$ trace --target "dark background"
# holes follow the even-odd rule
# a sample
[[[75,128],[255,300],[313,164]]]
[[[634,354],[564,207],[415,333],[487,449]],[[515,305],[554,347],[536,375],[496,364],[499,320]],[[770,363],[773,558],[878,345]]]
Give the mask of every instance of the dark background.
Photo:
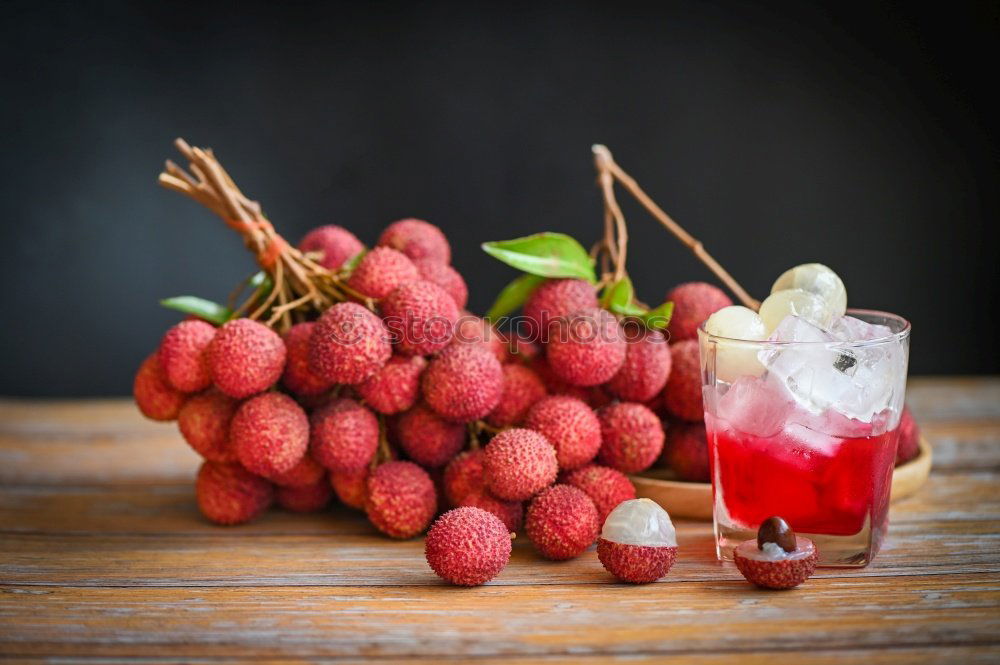
[[[913,319],[912,373],[1000,372],[995,331],[998,190],[996,72],[999,13],[996,5],[890,6],[715,4],[508,4],[496,9],[438,3],[266,4],[165,3],[103,4],[6,3],[3,7],[2,210],[3,366],[0,395],[127,394],[134,369],[177,316],[157,306],[160,297],[191,293],[219,300],[255,266],[235,234],[195,203],[155,185],[156,175],[176,136],[214,147],[245,192],[261,201],[279,230],[295,241],[312,226],[335,221],[372,244],[383,225],[402,216],[421,216],[441,226],[452,239],[456,266],[470,282],[471,308],[482,313],[514,272],[482,254],[477,243],[545,230],[568,231],[589,246],[602,224],[589,147],[599,141],[754,294],[762,297],[780,271],[807,260],[828,263],[844,277],[852,305],[890,309]],[[643,300],[656,301],[677,281],[710,278],[706,270],[632,202],[625,203],[633,240],[629,268]]]

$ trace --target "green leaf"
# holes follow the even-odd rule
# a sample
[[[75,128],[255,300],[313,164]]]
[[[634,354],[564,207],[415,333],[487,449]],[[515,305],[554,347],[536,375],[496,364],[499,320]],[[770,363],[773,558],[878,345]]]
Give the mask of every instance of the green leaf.
[[[626,276],[617,282],[607,285],[601,297],[601,304],[606,308],[614,310],[617,308],[622,308],[631,304],[634,297],[634,290],[630,277]]]
[[[259,271],[249,278],[246,283],[250,288],[255,290],[265,284],[264,292],[271,292],[272,284],[270,275],[265,271]]]
[[[666,302],[646,313],[643,317],[647,327],[656,330],[660,330],[664,329],[668,326],[671,319],[674,308],[674,302]]]
[[[193,296],[179,296],[162,300],[159,303],[166,308],[193,315],[217,325],[222,325],[232,317],[233,312],[229,308],[205,299]]]
[[[351,274],[367,253],[369,250],[363,249],[343,263],[337,271],[347,274]]]
[[[509,283],[500,293],[494,303],[486,314],[485,318],[492,321],[497,318],[503,317],[521,307],[531,294],[545,279],[531,274],[522,274]]]
[[[596,282],[592,260],[582,245],[570,236],[560,233],[545,232],[511,240],[487,242],[482,244],[483,250],[490,255],[511,266],[530,274],[551,278],[577,278],[584,279],[592,283]]]

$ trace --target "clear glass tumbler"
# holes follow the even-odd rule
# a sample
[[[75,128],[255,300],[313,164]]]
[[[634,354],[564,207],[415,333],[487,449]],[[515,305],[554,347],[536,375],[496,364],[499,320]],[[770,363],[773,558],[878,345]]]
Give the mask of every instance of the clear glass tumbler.
[[[735,545],[755,537],[760,523],[772,515],[782,516],[797,533],[814,540],[823,566],[866,566],[881,547],[888,525],[888,507],[900,418],[905,396],[910,326],[906,320],[893,314],[866,310],[851,310],[828,330],[822,330],[801,319],[786,319],[778,329],[785,341],[744,341],[713,336],[699,329],[705,415],[712,479],[716,544],[719,559],[731,560]]]

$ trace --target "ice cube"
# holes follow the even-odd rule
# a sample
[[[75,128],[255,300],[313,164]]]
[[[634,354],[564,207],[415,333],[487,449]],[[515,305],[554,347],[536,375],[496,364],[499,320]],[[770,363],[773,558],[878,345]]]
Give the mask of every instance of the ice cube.
[[[782,387],[773,381],[762,378],[743,377],[731,385],[727,391],[717,402],[715,415],[736,429],[745,433],[764,438],[770,437],[780,432],[795,406],[794,402]]]
[[[728,306],[712,314],[705,323],[705,329],[709,334],[724,339],[716,339],[711,341],[716,353],[715,362],[716,378],[726,382],[732,382],[743,376],[759,376],[764,370],[757,359],[757,345],[741,343],[742,340],[750,342],[766,340],[767,332],[763,322],[756,312],[748,308],[740,306]]]
[[[827,330],[837,339],[844,342],[859,341],[869,341],[891,337],[894,332],[887,326],[876,324],[870,324],[860,319],[849,316],[841,316],[834,321]]]
[[[793,315],[807,320],[823,329],[827,329],[833,320],[835,314],[832,308],[823,298],[816,294],[802,289],[787,289],[772,293],[760,306],[759,315],[769,333],[773,332],[786,316]]]
[[[771,290],[772,294],[782,290],[791,289],[801,289],[816,294],[825,300],[829,305],[834,317],[840,317],[846,312],[847,298],[846,290],[842,281],[836,273],[826,266],[818,263],[809,263],[800,265],[790,269],[781,275],[775,282]]]

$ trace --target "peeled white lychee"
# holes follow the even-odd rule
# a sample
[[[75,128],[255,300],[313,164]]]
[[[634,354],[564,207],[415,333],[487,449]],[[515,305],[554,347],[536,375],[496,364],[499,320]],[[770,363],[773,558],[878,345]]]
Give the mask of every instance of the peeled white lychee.
[[[716,351],[716,375],[718,379],[731,383],[743,376],[759,376],[764,370],[757,357],[759,347],[751,342],[766,340],[768,331],[760,315],[746,307],[733,305],[724,308],[709,316],[704,325],[705,331],[716,338],[711,343]]]
[[[652,500],[643,498],[625,501],[620,504],[608,515],[597,543],[598,558],[607,570],[621,581],[636,584],[648,583],[658,580],[669,571],[676,557],[677,547],[675,530],[667,512]]]
[[[842,281],[837,274],[825,265],[817,263],[809,263],[793,267],[781,275],[772,286],[771,293],[789,289],[801,289],[820,296],[829,305],[833,319],[844,315],[847,304],[847,297],[846,290]]]
[[[787,289],[774,292],[760,305],[759,315],[769,335],[788,316],[796,316],[806,320],[825,330],[829,328],[834,318],[835,313],[831,305],[819,295],[802,289]]]

